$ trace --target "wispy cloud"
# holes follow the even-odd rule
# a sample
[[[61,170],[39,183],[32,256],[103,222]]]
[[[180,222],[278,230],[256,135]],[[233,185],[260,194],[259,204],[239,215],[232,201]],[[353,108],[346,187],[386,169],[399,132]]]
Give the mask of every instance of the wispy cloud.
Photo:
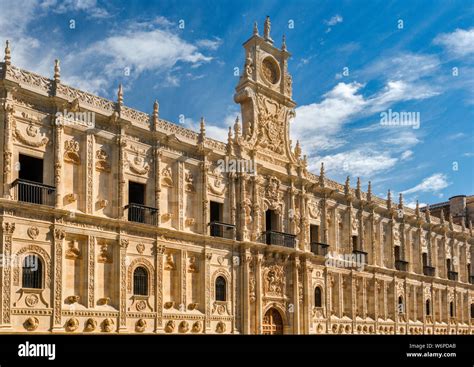
[[[339,23],[342,23],[343,21],[343,17],[338,14],[335,15],[330,18],[330,19],[325,21],[325,25],[326,24],[330,26],[333,26]]]
[[[437,173],[425,178],[420,183],[413,187],[409,189],[402,191],[403,194],[410,194],[422,192],[437,192],[449,186],[446,175],[441,173]]]
[[[474,27],[469,29],[457,29],[451,33],[444,33],[437,36],[434,40],[434,44],[440,45],[446,48],[448,52],[454,56],[466,56],[474,53]]]

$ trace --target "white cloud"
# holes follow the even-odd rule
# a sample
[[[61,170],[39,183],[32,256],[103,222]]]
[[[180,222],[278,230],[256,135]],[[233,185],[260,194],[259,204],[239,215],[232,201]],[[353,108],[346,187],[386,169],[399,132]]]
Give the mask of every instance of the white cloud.
[[[416,201],[411,201],[407,203],[404,205],[410,208],[413,209],[417,208],[416,207]],[[420,201],[419,206],[421,208],[422,208],[428,205],[425,203],[421,203]]]
[[[387,152],[382,152],[367,148],[363,149],[362,148],[316,158],[314,162],[310,166],[311,170],[316,171],[319,167],[321,162],[324,162],[327,173],[343,174],[353,176],[369,177],[373,175],[387,170],[391,168],[397,163],[398,159],[390,156]]]
[[[412,158],[413,152],[414,151],[409,150],[405,150],[407,151],[404,151],[401,155],[400,159],[402,160],[406,160],[410,158],[411,156]]]
[[[336,14],[328,20],[325,21],[326,24],[330,26],[333,26],[339,23],[342,23],[343,21],[343,17],[338,14]]]
[[[222,40],[219,38],[212,39],[214,40],[206,39],[198,40],[196,43],[197,46],[203,48],[211,50],[217,50],[220,46],[222,44]]]
[[[110,16],[109,12],[104,8],[98,5],[96,0],[64,0],[58,3],[58,0],[46,0],[41,3],[41,7],[44,9],[51,9],[55,13],[61,14],[75,12],[86,12],[89,17],[93,18],[105,18]]]
[[[415,186],[409,189],[402,191],[403,194],[410,194],[420,192],[437,192],[449,186],[446,175],[441,173],[436,173],[422,180],[422,182]]]
[[[437,36],[434,40],[434,44],[440,45],[446,48],[448,52],[455,56],[466,56],[470,54],[474,53],[474,28],[466,30],[462,29],[457,29],[451,33],[444,33]]]

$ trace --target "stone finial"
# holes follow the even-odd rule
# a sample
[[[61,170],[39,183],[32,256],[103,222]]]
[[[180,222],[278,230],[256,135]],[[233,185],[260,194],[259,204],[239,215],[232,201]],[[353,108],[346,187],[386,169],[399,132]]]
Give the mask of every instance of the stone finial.
[[[264,25],[264,39],[269,42],[272,43],[273,43],[273,39],[272,41],[270,34],[271,30],[271,23],[270,18],[271,17],[267,16]]]
[[[297,140],[294,151],[294,154],[297,160],[298,159],[301,157],[301,153],[302,151],[300,145],[299,140]]]
[[[349,174],[346,178],[344,188],[345,193],[347,196],[350,192],[350,177]]]
[[[257,35],[257,37],[259,33],[258,32],[258,25],[256,21],[254,22],[253,31],[253,35]]]
[[[418,218],[420,215],[419,201],[417,200],[416,199],[416,202],[415,213]]]
[[[391,190],[389,188],[387,195],[387,208],[390,210],[392,206]]]
[[[431,221],[431,217],[430,208],[429,204],[426,204],[425,213],[425,218],[427,222],[430,222]]]
[[[444,211],[445,210],[441,209],[440,214],[440,219],[442,224],[446,223],[445,222],[445,218]]]
[[[241,130],[240,122],[239,121],[239,117],[237,116],[235,121],[234,128],[235,136],[236,138],[240,136]]]
[[[5,65],[10,65],[11,63],[11,57],[10,44],[9,40],[6,40],[5,54],[4,59]]]
[[[282,37],[282,45],[281,47],[282,51],[286,51],[287,50],[286,43],[286,37],[284,34]]]
[[[319,184],[322,188],[325,184],[325,181],[324,183],[325,177],[325,173],[324,162],[321,162],[321,165],[319,179]]]
[[[372,192],[371,181],[368,181],[367,199],[369,201],[371,201],[372,197]]]
[[[206,133],[205,124],[205,122],[204,117],[201,117],[200,122],[200,134],[204,137]]]
[[[159,104],[157,100],[155,100],[153,106],[153,117],[156,117],[157,120],[159,116]]]
[[[357,177],[357,181],[356,188],[359,192],[361,189],[361,182],[360,177]]]
[[[403,195],[401,192],[399,195],[399,206],[398,204],[399,209],[403,209],[404,202],[403,201]]]
[[[123,104],[123,88],[121,83],[120,82],[117,94],[117,101],[119,106],[122,106]]]
[[[54,80],[56,83],[60,83],[61,76],[60,75],[60,63],[59,59],[57,59],[55,60],[54,71]]]
[[[232,130],[232,129],[229,125],[228,132],[228,143],[230,144],[232,141],[233,137]]]

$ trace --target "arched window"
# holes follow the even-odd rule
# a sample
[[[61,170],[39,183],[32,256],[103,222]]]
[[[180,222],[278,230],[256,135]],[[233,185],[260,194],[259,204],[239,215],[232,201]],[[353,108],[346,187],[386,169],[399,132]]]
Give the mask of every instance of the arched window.
[[[474,303],[470,305],[470,316],[473,320],[474,319]]]
[[[319,286],[315,288],[315,294],[314,292],[315,302],[315,307],[322,307],[322,291],[320,287]]]
[[[226,301],[226,281],[222,276],[218,276],[216,279],[215,284],[215,293],[216,301]]]
[[[405,310],[404,309],[403,297],[401,296],[399,296],[398,301],[398,313],[400,314],[404,314]]]
[[[144,296],[148,295],[148,271],[143,267],[138,267],[134,270],[133,283],[133,294],[136,295],[140,295]]]
[[[455,317],[455,314],[454,303],[452,300],[450,303],[450,317]]]
[[[27,255],[23,261],[22,284],[22,288],[31,288],[42,289],[42,269],[43,265],[41,260],[39,256],[35,255]]]
[[[428,300],[430,299],[426,300],[426,316],[430,316],[431,313],[430,300]]]

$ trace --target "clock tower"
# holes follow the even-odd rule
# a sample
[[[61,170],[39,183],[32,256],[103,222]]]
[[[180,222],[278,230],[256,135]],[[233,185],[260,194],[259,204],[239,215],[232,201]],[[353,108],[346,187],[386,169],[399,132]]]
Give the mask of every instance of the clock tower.
[[[292,99],[292,80],[287,69],[287,63],[291,53],[287,52],[284,35],[281,48],[275,46],[270,34],[271,26],[269,16],[265,21],[263,37],[259,35],[257,24],[255,23],[252,37],[243,44],[245,51],[245,65],[234,95],[235,102],[241,104],[242,122],[242,142],[245,147],[259,155],[264,155],[273,160],[276,159],[282,163],[295,163],[297,159],[291,151],[291,143],[289,139],[289,121],[294,115],[294,108],[296,104]]]

